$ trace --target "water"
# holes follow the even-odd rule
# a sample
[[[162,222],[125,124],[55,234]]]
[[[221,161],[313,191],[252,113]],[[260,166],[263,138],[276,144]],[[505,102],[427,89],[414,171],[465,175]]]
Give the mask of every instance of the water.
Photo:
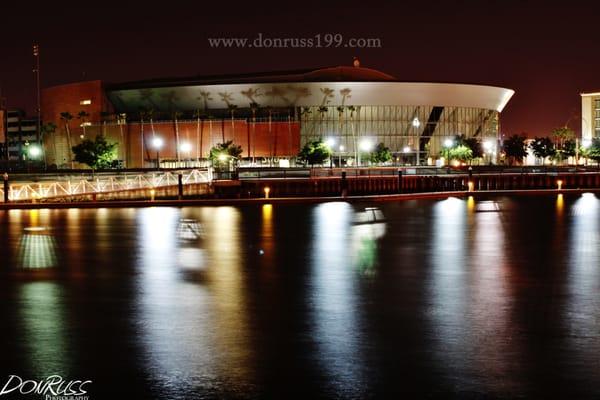
[[[600,201],[592,194],[572,197],[523,197],[476,201],[471,199],[424,200],[374,204],[267,205],[263,206],[76,210],[16,210],[0,212],[0,311],[3,323],[0,332],[0,389],[11,374],[27,379],[41,379],[56,373],[69,380],[93,380],[87,387],[89,398],[288,398],[292,396],[339,398],[412,397],[593,397],[600,392]]]

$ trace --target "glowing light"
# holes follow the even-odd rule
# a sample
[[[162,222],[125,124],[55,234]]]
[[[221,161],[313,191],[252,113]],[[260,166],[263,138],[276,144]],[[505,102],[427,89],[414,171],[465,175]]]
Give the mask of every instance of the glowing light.
[[[474,191],[474,183],[473,181],[469,181],[468,184],[468,191],[470,192]]]
[[[411,152],[411,148],[409,146],[405,146],[403,149],[404,154],[405,153],[407,153]]]
[[[29,146],[28,152],[29,152],[30,157],[35,158],[41,155],[41,149],[39,146],[33,145],[34,146]]]
[[[483,146],[486,152],[490,152],[492,150],[493,144],[491,141],[485,141],[483,144]]]
[[[180,145],[180,150],[183,152],[187,153],[191,151],[192,149],[192,145],[189,143],[185,142]]]
[[[584,139],[582,142],[582,146],[585,150],[586,149],[590,147],[592,143],[591,140],[587,139]]]
[[[452,147],[453,145],[453,140],[451,139],[446,139],[444,142],[444,146],[448,148]]]
[[[164,142],[163,142],[162,138],[158,137],[156,137],[152,140],[152,144],[155,149],[159,149],[163,147]]]
[[[339,146],[339,151],[342,152],[345,150],[345,147],[342,145]]]
[[[221,153],[220,155],[219,153],[218,159],[221,161],[225,161],[227,159],[227,155],[223,153]]]
[[[371,150],[373,146],[371,142],[371,141],[370,141],[366,139],[360,142],[360,149],[366,152],[371,151]]]
[[[421,123],[419,119],[416,117],[415,117],[412,122],[412,126],[416,128],[420,127]]]
[[[475,201],[473,196],[468,196],[467,201],[467,209],[471,212],[475,211]]]
[[[269,198],[270,190],[270,189],[268,186],[264,188],[265,198]]]
[[[557,214],[560,216],[562,216],[564,208],[564,201],[563,194],[558,194],[556,202],[556,206]]]
[[[332,148],[334,146],[335,142],[336,141],[332,138],[328,138],[325,143],[326,143],[326,145],[330,148]]]
[[[558,190],[561,190],[562,188],[563,181],[561,180],[557,180],[556,184],[557,183]]]

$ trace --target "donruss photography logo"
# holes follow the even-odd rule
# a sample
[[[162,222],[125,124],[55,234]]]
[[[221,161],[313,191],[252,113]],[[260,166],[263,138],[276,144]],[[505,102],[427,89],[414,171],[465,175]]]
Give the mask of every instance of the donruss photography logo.
[[[90,380],[66,380],[58,375],[53,375],[41,380],[37,380],[23,379],[16,375],[10,375],[0,392],[0,396],[11,395],[6,397],[15,398],[19,395],[27,396],[27,398],[33,398],[30,396],[36,394],[45,400],[89,400],[85,386],[93,382]]]

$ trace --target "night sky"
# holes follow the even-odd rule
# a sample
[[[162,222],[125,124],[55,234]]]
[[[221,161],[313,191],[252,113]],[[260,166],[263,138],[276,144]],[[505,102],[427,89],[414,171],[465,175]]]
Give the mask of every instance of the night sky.
[[[525,132],[530,136],[545,135],[580,112],[579,92],[600,89],[600,1],[570,1],[561,6],[538,1],[415,1],[408,5],[403,1],[380,5],[373,1],[269,2],[250,1],[244,2],[223,1],[208,3],[201,0],[191,3],[170,1],[161,6],[148,2],[134,4],[103,2],[58,3],[53,1],[43,5],[27,2],[14,2],[2,5],[0,83],[9,108],[24,108],[33,113],[35,91],[31,46],[36,40],[41,44],[42,87],[83,80],[98,79],[114,82],[173,76],[205,75],[283,70],[350,64],[354,55],[360,57],[363,66],[382,70],[402,80],[491,84],[515,89],[516,93],[502,116],[502,131],[504,135]],[[260,32],[269,37],[311,37],[316,34],[339,33],[346,37],[381,38],[382,47],[373,49],[324,48],[320,49],[211,49],[206,38],[224,36],[254,37]],[[569,124],[579,132],[580,122],[574,117]]]

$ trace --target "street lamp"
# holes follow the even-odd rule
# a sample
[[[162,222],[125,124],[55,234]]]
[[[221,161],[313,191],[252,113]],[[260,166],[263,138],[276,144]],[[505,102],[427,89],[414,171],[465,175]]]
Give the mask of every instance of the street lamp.
[[[415,162],[417,166],[420,164],[420,135],[418,134],[418,130],[421,125],[421,123],[418,117],[415,117],[412,122],[412,125],[415,131],[415,136],[417,145],[416,150],[416,158]]]
[[[161,137],[155,137],[152,141],[153,146],[156,151],[156,168],[160,170],[160,163],[159,152],[161,148],[162,148],[164,143]]]

